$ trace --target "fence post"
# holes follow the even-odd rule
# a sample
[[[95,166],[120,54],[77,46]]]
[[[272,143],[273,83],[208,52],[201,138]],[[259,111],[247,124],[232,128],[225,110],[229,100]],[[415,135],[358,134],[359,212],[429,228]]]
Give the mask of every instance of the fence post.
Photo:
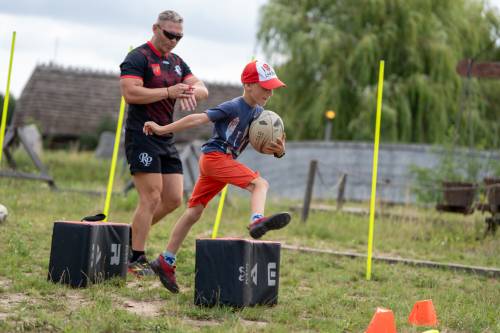
[[[307,219],[309,211],[314,184],[315,176],[317,168],[317,160],[311,160],[310,163],[308,176],[306,189],[304,199],[301,219],[303,223],[305,223]]]
[[[337,206],[336,208],[339,212],[342,208],[343,204],[345,201],[345,189],[347,178],[347,174],[343,173],[341,176],[341,179],[339,185],[337,197]]]

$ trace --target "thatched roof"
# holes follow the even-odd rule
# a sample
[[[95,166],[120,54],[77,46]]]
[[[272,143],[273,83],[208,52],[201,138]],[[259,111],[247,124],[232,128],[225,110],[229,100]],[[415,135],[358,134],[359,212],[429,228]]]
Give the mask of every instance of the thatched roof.
[[[74,138],[84,134],[90,134],[95,133],[101,123],[107,118],[118,119],[120,102],[119,74],[76,68],[68,68],[52,64],[38,65],[33,72],[19,99],[15,112],[14,125],[34,123],[38,126],[43,136]],[[200,112],[211,106],[215,106],[226,100],[241,95],[241,86],[234,85],[205,82],[209,90],[209,99],[198,105],[197,112]],[[188,141],[207,137],[211,132],[212,125],[202,127],[186,131],[176,135],[178,141]],[[178,119],[186,114],[176,109],[173,119]]]

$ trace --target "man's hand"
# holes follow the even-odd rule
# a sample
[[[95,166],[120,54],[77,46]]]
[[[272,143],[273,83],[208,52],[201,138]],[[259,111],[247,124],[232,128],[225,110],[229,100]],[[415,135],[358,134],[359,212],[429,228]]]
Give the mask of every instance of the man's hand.
[[[284,155],[285,149],[285,139],[284,137],[281,139],[276,139],[276,141],[275,142],[271,142],[263,148],[263,153],[268,154],[273,154],[276,156],[280,156]]]
[[[152,121],[148,121],[146,122],[145,123],[143,129],[144,134],[149,135],[155,134],[160,135],[162,135],[161,130],[161,126],[160,126],[156,123]]]
[[[191,86],[187,84],[183,83],[178,83],[178,84],[171,86],[168,87],[168,98],[171,99],[187,98],[193,96],[194,94],[194,88]]]
[[[195,111],[197,104],[196,99],[194,95],[189,96],[191,97],[184,98],[180,98],[179,100],[182,112],[183,111]]]

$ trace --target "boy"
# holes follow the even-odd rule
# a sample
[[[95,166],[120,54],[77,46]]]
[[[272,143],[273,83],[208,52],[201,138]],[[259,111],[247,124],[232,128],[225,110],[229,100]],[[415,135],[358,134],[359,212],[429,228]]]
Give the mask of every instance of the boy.
[[[189,115],[171,124],[160,126],[154,122],[145,122],[143,130],[146,135],[165,135],[210,122],[214,122],[214,134],[202,147],[202,155],[199,162],[200,174],[188,203],[188,208],[174,226],[165,252],[159,255],[157,259],[151,262],[151,268],[158,274],[163,285],[174,294],[179,291],[175,276],[175,268],[176,254],[191,227],[199,220],[204,209],[210,200],[228,183],[246,189],[251,192],[251,205],[252,211],[251,222],[248,227],[250,234],[253,238],[261,238],[267,231],[282,228],[288,224],[291,218],[288,213],[280,213],[267,217],[263,217],[267,191],[270,184],[257,173],[235,160],[249,143],[249,129],[251,122],[257,118],[263,110],[264,106],[273,93],[273,89],[285,86],[283,82],[279,80],[274,71],[268,64],[260,61],[253,61],[246,65],[241,75],[244,91],[243,95],[221,104],[215,108],[209,109],[202,113]],[[284,138],[271,143],[263,152],[279,158],[285,154],[285,145]]]

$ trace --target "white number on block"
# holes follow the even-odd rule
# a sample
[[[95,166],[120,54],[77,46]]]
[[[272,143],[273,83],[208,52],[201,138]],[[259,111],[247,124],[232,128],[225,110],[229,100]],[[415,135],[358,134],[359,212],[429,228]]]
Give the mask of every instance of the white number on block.
[[[276,284],[276,263],[274,262],[269,262],[268,265],[267,269],[268,271],[268,286],[275,286]]]
[[[257,285],[257,270],[258,264],[256,263],[252,269],[251,272],[251,277],[255,285]]]
[[[110,261],[110,265],[119,265],[120,262],[120,258],[121,244],[112,244],[111,247],[111,251],[113,255],[111,256]]]

